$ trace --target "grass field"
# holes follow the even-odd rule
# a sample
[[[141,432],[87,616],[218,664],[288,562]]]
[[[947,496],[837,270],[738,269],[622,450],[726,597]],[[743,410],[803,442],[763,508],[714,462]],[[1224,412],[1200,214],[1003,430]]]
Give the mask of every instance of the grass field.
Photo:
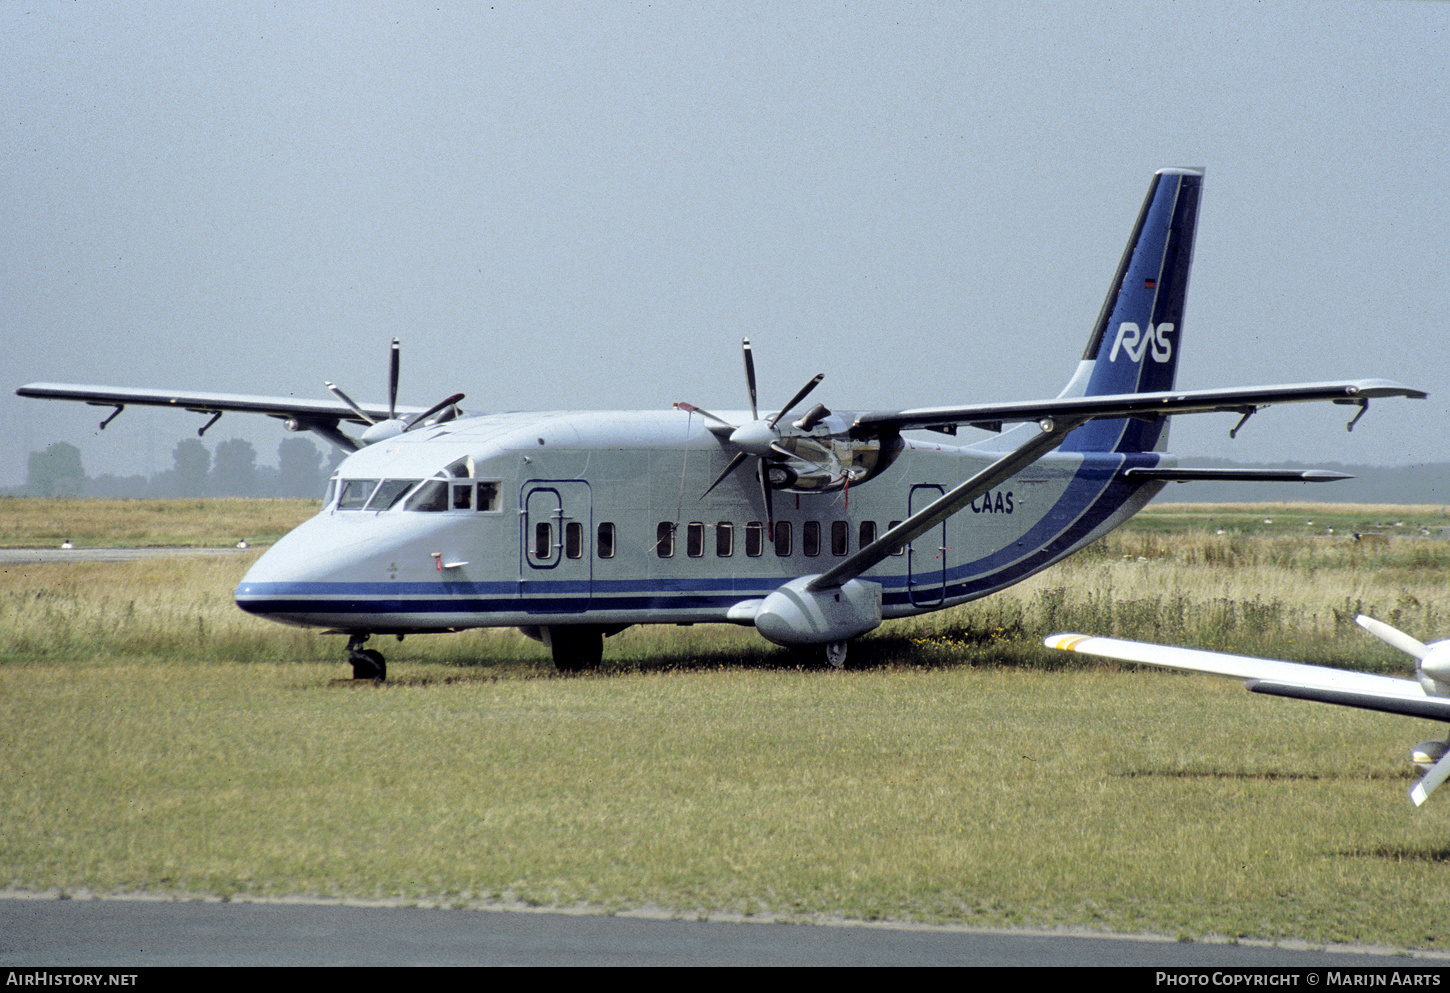
[[[664,908],[681,916],[744,915],[806,921],[838,917],[997,925],[1078,925],[1113,930],[1450,948],[1441,924],[1450,892],[1450,808],[1439,795],[1419,811],[1409,804],[1408,746],[1444,731],[1430,723],[1246,694],[1237,682],[1110,666],[1039,647],[1048,632],[1080,629],[1405,673],[1405,661],[1351,624],[1363,608],[1427,640],[1446,633],[1448,542],[1421,536],[1442,508],[1365,508],[1354,530],[1403,526],[1378,543],[1319,533],[1320,507],[1201,511],[1208,520],[1164,526],[1155,515],[1004,595],[883,629],[862,641],[846,673],[805,672],[746,628],[634,628],[610,640],[600,675],[556,678],[543,649],[513,632],[478,632],[389,643],[389,685],[351,683],[339,639],[269,624],[235,610],[229,595],[245,564],[204,560],[0,568],[0,881],[0,887],[34,890],[382,898],[455,904]],[[1288,514],[1298,519],[1266,533],[1229,525]]]

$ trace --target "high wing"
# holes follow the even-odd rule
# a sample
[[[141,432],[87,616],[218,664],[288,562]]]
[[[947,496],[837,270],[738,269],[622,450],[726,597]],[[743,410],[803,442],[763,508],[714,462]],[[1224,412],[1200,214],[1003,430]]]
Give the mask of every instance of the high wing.
[[[1245,688],[1253,692],[1450,722],[1450,698],[1427,694],[1423,684],[1415,680],[1288,662],[1076,634],[1057,634],[1047,637],[1043,643],[1050,648],[1137,663],[1245,679]],[[1432,791],[1450,775],[1450,755],[1443,753],[1410,793],[1415,805],[1422,804]],[[1373,619],[1360,618],[1359,623],[1376,634]]]
[[[1156,418],[1177,414],[1216,412],[1231,412],[1246,416],[1268,405],[1304,402],[1331,402],[1365,407],[1370,399],[1390,397],[1425,398],[1429,394],[1388,380],[1373,379],[1189,391],[1169,391],[1076,397],[1014,403],[979,404],[954,407],[918,408],[892,412],[870,412],[857,416],[852,432],[865,435],[912,429],[950,430],[961,424],[991,430],[1001,430],[1002,424],[1056,419],[1083,420],[1134,418]]]
[[[204,432],[222,413],[231,412],[266,415],[288,421],[292,430],[312,430],[348,450],[356,450],[358,443],[340,431],[338,425],[343,422],[365,425],[387,421],[393,413],[398,416],[420,414],[426,408],[398,406],[391,413],[387,404],[359,405],[361,413],[339,400],[305,400],[270,396],[37,382],[20,387],[15,393],[22,397],[77,401],[97,406],[110,406],[117,409],[101,424],[102,428],[126,407],[131,405],[164,407],[214,415],[199,433]]]
[[[1130,418],[1154,420],[1184,413],[1237,412],[1245,419],[1262,407],[1281,403],[1326,402],[1356,405],[1362,414],[1370,399],[1392,397],[1425,398],[1429,394],[1385,379],[1262,386],[1247,388],[1098,395],[1009,404],[991,404],[866,413],[856,417],[850,432],[857,437],[880,436],[912,428],[952,431],[960,424],[1000,431],[1004,423],[1037,422],[1039,433],[921,511],[878,537],[876,541],[809,582],[809,589],[814,593],[839,588],[884,559],[893,549],[910,542],[1043,455],[1065,443],[1073,430],[1091,421]],[[1350,477],[1325,471],[1146,468],[1126,468],[1124,475],[1149,480],[1229,479],[1322,482]]]

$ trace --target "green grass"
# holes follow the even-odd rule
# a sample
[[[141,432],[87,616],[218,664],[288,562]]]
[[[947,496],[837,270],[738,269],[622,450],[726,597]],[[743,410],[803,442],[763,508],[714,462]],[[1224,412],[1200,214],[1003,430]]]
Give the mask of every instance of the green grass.
[[[683,916],[738,914],[804,920],[837,917],[997,925],[1081,925],[1112,930],[1446,947],[1437,925],[1450,853],[1437,810],[1412,811],[1402,757],[1411,727],[1389,718],[1251,697],[1230,681],[1100,669],[1073,672],[889,668],[834,674],[740,668],[560,679],[399,662],[396,685],[380,688],[333,682],[336,668],[310,664],[155,663],[0,666],[0,739],[8,764],[1,786],[0,862],[12,888],[268,896],[388,898],[468,906],[511,900],[539,906],[669,909]]]

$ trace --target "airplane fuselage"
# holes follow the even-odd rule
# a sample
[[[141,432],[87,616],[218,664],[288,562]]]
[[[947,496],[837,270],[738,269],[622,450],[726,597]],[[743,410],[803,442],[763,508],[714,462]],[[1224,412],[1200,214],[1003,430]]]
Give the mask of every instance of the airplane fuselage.
[[[1001,456],[976,447],[906,440],[869,482],[823,491],[774,490],[773,528],[768,528],[757,478],[741,471],[700,499],[733,455],[699,416],[671,409],[657,412],[576,412],[470,416],[364,448],[341,463],[321,512],[269,549],[240,583],[235,598],[244,610],[287,623],[373,633],[400,633],[496,626],[592,625],[607,628],[639,623],[750,622],[742,607],[799,577],[820,574]],[[1163,485],[1123,480],[1125,465],[1157,465],[1155,454],[1051,453],[971,502],[969,506],[864,573],[861,580],[881,585],[882,618],[914,615],[989,594],[1046,567],[1119,525],[1144,505]]]

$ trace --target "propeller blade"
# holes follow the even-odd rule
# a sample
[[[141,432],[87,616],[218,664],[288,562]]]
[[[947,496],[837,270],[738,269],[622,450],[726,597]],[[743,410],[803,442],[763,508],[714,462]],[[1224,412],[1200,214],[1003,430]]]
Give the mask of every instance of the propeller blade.
[[[758,420],[756,379],[752,351],[749,339],[745,338],[742,342],[745,372],[752,416],[752,420]]]
[[[1439,759],[1414,787],[1410,790],[1410,797],[1417,807],[1423,804],[1428,798],[1450,775],[1450,751],[1444,756]]]
[[[438,403],[423,413],[411,419],[403,429],[404,432],[412,429],[444,409],[464,399],[464,394],[460,393],[453,395]]]
[[[370,425],[377,423],[374,419],[365,412],[362,408],[337,386],[333,383],[329,381],[325,381],[325,387],[335,395]]]
[[[698,499],[702,500],[717,486],[722,482],[747,458],[749,453],[741,451],[735,456],[725,469]]]
[[[683,410],[688,413],[697,414],[729,429],[734,430],[736,425],[730,423],[708,411],[688,403],[684,402],[677,402],[672,405],[677,409]]]
[[[1426,645],[1409,635],[1385,623],[1364,615],[1358,615],[1355,620],[1359,625],[1384,642],[1420,660],[1424,659],[1429,650]]]
[[[389,420],[395,419],[396,401],[399,381],[400,363],[400,344],[399,339],[395,337],[392,341],[390,360],[389,385]]]
[[[797,393],[767,424],[772,428],[792,409],[802,401],[824,378],[824,373],[817,375],[802,388]]]

